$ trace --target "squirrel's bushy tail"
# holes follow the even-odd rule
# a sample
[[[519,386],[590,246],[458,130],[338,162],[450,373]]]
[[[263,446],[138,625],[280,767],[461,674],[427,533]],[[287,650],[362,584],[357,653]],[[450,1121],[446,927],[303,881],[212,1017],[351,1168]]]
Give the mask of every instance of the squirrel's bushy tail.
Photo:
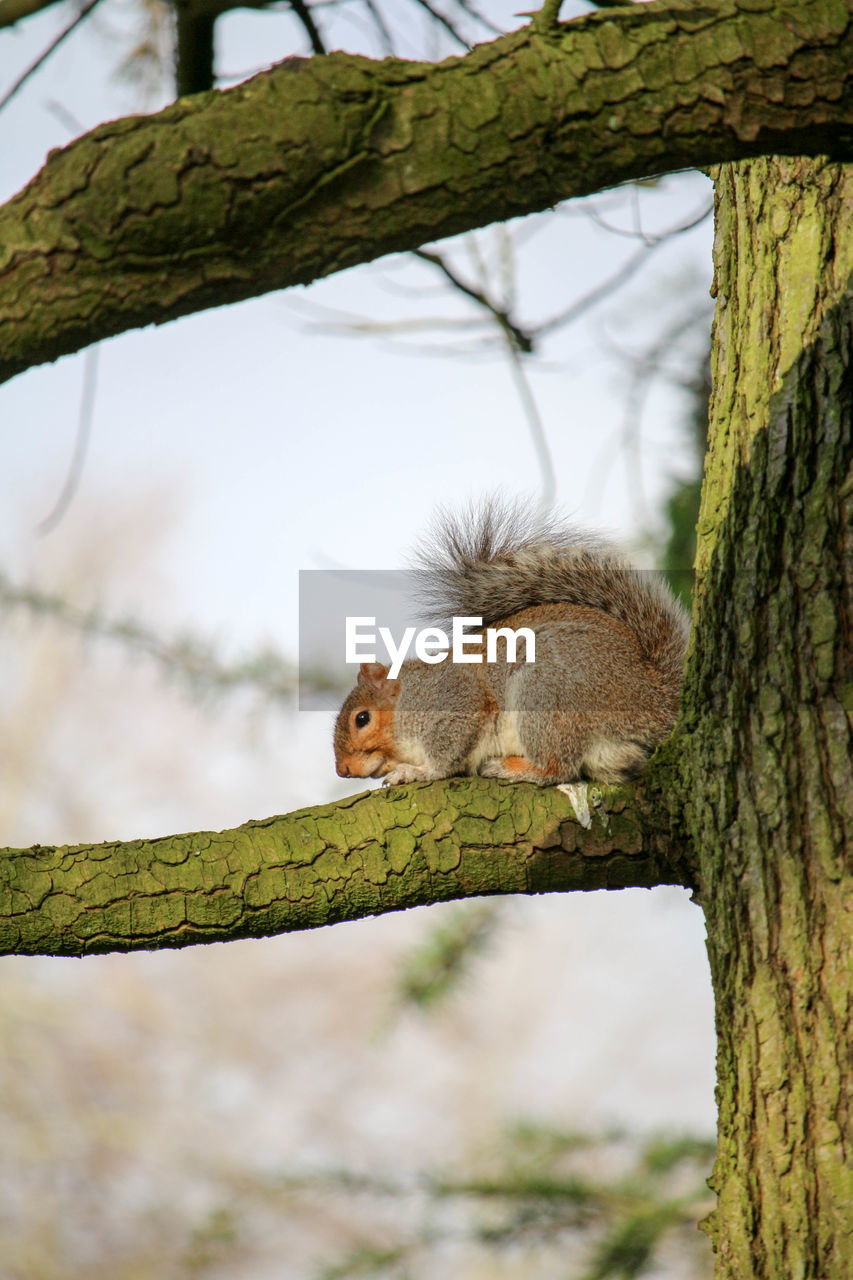
[[[422,575],[419,596],[434,619],[443,623],[453,616],[476,616],[487,626],[531,606],[561,602],[600,610],[622,621],[636,636],[645,660],[680,683],[689,627],[688,617],[663,581],[653,572],[633,569],[604,541],[586,534],[552,516],[543,516],[521,503],[489,497],[464,515],[441,512],[417,565]]]

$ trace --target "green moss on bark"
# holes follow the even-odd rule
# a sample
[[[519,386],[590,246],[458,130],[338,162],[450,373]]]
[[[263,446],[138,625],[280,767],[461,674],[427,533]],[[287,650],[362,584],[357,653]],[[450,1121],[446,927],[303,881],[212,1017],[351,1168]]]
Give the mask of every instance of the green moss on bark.
[[[846,5],[814,0],[759,9],[740,0],[717,0],[710,6],[654,1],[540,30],[535,25],[436,65],[333,54],[319,59],[290,59],[234,89],[186,97],[158,114],[106,123],[50,157],[40,174],[0,212],[0,378],[118,332],[281,288],[488,223],[537,210],[636,177],[774,150],[850,155],[853,132],[853,20]]]
[[[853,1132],[850,1125],[853,949],[848,910],[853,897],[853,744],[843,696],[852,676],[848,623],[853,589],[853,395],[853,299],[853,170],[823,162],[772,159],[726,168],[717,173],[715,355],[710,442],[700,523],[693,659],[685,693],[685,733],[671,748],[680,754],[689,832],[697,850],[717,1006],[719,1146],[713,1181],[720,1203],[708,1226],[716,1243],[719,1280],[845,1280],[853,1271]]]
[[[210,832],[115,844],[3,851],[0,868],[0,952],[79,955],[100,951],[179,946],[302,929],[420,904],[486,894],[684,883],[683,873],[671,867],[661,852],[666,840],[641,789],[589,788],[590,822],[582,827],[569,798],[556,790],[473,778],[380,791],[215,834]]]

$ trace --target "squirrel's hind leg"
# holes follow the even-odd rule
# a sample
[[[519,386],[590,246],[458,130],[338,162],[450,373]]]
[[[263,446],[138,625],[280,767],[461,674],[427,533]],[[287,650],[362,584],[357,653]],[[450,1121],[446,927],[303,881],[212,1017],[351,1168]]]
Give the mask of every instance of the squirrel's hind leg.
[[[528,781],[543,785],[547,785],[580,780],[580,760],[576,771],[567,770],[565,764],[557,761],[548,762],[548,767],[541,767],[523,756],[511,755],[503,757],[485,760],[479,767],[478,772],[481,776],[517,781]]]

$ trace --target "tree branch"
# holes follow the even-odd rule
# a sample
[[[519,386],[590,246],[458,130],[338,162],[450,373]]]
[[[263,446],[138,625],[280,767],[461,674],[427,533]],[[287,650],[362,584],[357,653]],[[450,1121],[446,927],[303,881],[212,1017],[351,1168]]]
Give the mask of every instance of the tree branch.
[[[59,0],[0,0],[0,29],[10,26],[59,2]]]
[[[475,302],[490,315],[515,350],[530,354],[534,348],[530,335],[514,323],[507,310],[498,306],[489,299],[485,292],[468,284],[451,268],[446,259],[432,251],[418,249],[413,251],[414,256],[436,267],[445,277],[455,290]]]
[[[3,851],[0,873],[0,953],[74,955],[180,946],[305,929],[422,904],[474,896],[689,883],[683,865],[665,851],[670,834],[658,825],[645,787],[609,788],[579,783],[575,801],[558,789],[466,778],[369,793],[219,833],[204,832],[145,841]]]
[[[55,51],[76,28],[80,25],[99,2],[99,0],[87,0],[80,9],[38,55],[34,61],[20,74],[10,87],[0,99],[0,111],[2,111],[23,86],[43,65]]]
[[[528,28],[435,65],[334,54],[322,59],[291,59],[230,90],[181,101],[153,115],[104,124],[50,157],[39,175],[0,212],[0,379],[115,333],[281,288],[495,221],[530,212],[633,178],[772,152],[849,156],[853,147],[853,18],[849,4],[809,0],[756,12],[734,0],[703,4],[655,0],[561,24],[542,34]]]
[[[176,94],[180,97],[210,90],[214,83],[214,33],[215,21],[222,11],[221,6],[217,3],[210,7],[197,4],[190,0],[174,0],[176,38],[175,53],[175,74]]]

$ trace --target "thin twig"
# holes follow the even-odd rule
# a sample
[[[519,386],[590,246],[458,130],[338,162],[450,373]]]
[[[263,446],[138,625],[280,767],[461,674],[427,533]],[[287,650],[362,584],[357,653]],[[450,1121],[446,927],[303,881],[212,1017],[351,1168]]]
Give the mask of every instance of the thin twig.
[[[383,51],[389,55],[393,55],[395,51],[392,36],[379,7],[374,0],[364,0],[365,6],[369,13],[378,32]]]
[[[704,222],[713,211],[713,201],[709,201],[695,214],[686,221],[659,233],[645,232],[639,222],[639,209],[633,210],[634,227],[630,229],[616,226],[608,221],[590,203],[583,211],[598,227],[612,234],[633,239],[641,239],[646,244],[656,244],[662,240],[688,232]]]
[[[599,302],[628,282],[649,259],[653,252],[673,237],[692,230],[709,216],[713,205],[709,204],[688,220],[653,237],[645,236],[639,249],[614,275],[578,300],[567,309],[536,327],[534,334],[535,338],[571,323]],[[637,233],[633,231],[626,233],[635,238]]]
[[[621,426],[618,432],[622,446],[604,450],[605,463],[601,477],[602,485],[610,467],[618,456],[624,460],[635,519],[639,526],[650,524],[650,513],[644,490],[642,470],[641,429],[644,407],[654,379],[659,376],[665,376],[670,384],[683,385],[683,381],[666,372],[663,359],[683,336],[696,329],[700,322],[704,323],[704,314],[692,306],[689,311],[680,315],[641,353],[630,352],[620,347],[610,337],[606,340],[611,352],[624,362],[632,366],[629,388],[625,399]]]
[[[419,332],[432,329],[459,330],[470,329],[491,324],[491,319],[487,315],[458,317],[440,316],[417,316],[394,320],[380,321],[341,309],[327,306],[308,298],[287,297],[284,303],[288,310],[306,318],[307,323],[313,332],[340,333],[382,337],[400,332]]]
[[[547,31],[557,25],[563,0],[544,0],[541,8],[532,15],[532,26],[541,32]]]
[[[486,311],[498,326],[506,347],[514,380],[531,436],[541,475],[541,504],[544,509],[552,507],[556,493],[556,477],[543,423],[523,366],[522,353],[529,354],[532,350],[531,338],[513,322],[505,309],[497,307],[482,290],[475,289],[460,279],[441,256],[419,249],[413,255],[436,266],[457,290],[474,301]]]
[[[637,273],[663,241],[652,244],[645,244],[616,272],[611,277],[582,297],[565,310],[538,326],[536,332],[538,336],[573,322],[603,299],[616,291]]]
[[[445,16],[433,7],[429,0],[413,0],[430,15],[432,19],[445,28],[448,33],[467,51],[470,51],[471,45],[456,29],[452,22]]]
[[[97,385],[98,357],[99,346],[87,348],[84,358],[83,383],[75,444],[66,479],[53,509],[36,527],[36,531],[41,537],[51,533],[63,519],[77,491],[88,451]]]
[[[506,344],[514,380],[528,425],[541,476],[540,505],[545,512],[553,506],[556,495],[556,477],[551,453],[543,423],[523,366],[521,354],[510,338],[506,336]]]
[[[636,185],[632,185],[630,189],[630,203],[634,234],[638,238],[642,239],[647,244],[656,237],[646,233],[643,228],[642,219],[642,213],[640,203],[640,188]]]
[[[304,0],[287,0],[291,8],[305,30],[309,38],[313,52],[317,55],[325,55],[327,52],[319,31],[312,17],[308,3]]]
[[[80,11],[39,55],[36,59],[18,78],[0,100],[0,112],[4,108],[32,75],[36,72],[67,37],[79,26],[99,2],[99,0],[89,0]]]
[[[458,5],[462,9],[473,19],[479,23],[492,34],[496,36],[500,36],[506,34],[504,30],[493,23],[486,17],[467,0],[457,0]]]
[[[437,267],[445,276],[455,289],[471,299],[490,313],[503,331],[511,337],[518,350],[527,354],[531,353],[533,346],[530,334],[523,330],[511,320],[506,311],[498,307],[481,291],[469,285],[458,277],[441,256],[425,250],[420,249],[412,251],[412,255]]]
[[[54,99],[49,99],[44,102],[45,109],[67,128],[73,138],[85,131],[86,127],[78,118],[61,103]]]

